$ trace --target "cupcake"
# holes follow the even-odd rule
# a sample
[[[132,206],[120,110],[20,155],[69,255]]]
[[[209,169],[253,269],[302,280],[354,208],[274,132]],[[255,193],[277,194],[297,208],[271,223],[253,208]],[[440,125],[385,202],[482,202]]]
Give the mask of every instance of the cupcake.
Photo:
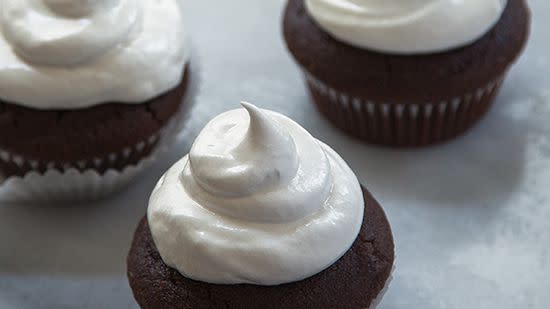
[[[188,155],[171,167],[158,183],[150,198],[147,216],[139,223],[128,257],[128,278],[136,300],[142,308],[265,308],[372,308],[383,293],[390,277],[394,260],[394,246],[390,226],[382,209],[369,192],[359,184],[357,178],[341,157],[329,147],[316,139],[294,121],[280,114],[243,103],[244,109],[233,110],[215,117],[200,133]]]
[[[528,38],[530,17],[525,0],[419,0],[415,1],[401,0],[370,1],[340,0],[289,0],[284,17],[284,35],[288,48],[303,71],[313,101],[319,110],[332,124],[350,134],[371,143],[392,146],[422,146],[451,139],[471,128],[490,108],[510,67],[522,52]]]
[[[189,65],[189,49],[182,23],[182,13],[177,0],[113,0],[91,1],[56,0],[3,1],[0,18],[0,176],[7,178],[6,183],[18,183],[23,191],[31,187],[38,193],[54,194],[61,191],[68,193],[75,191],[97,194],[114,189],[130,179],[165,141],[170,129],[177,126],[190,104],[191,72]]]

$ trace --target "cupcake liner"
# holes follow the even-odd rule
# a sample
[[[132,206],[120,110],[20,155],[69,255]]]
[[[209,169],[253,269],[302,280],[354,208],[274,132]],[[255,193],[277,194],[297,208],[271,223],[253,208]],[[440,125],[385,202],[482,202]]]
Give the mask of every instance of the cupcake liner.
[[[83,171],[90,169],[95,169],[95,171],[101,171],[107,166],[113,166],[117,164],[124,166],[129,165],[134,162],[133,158],[147,158],[149,153],[151,153],[163,136],[164,128],[160,133],[156,133],[141,141],[131,146],[125,147],[121,152],[113,152],[107,155],[78,161],[69,163],[57,162],[41,162],[29,159],[19,155],[0,149],[0,161],[7,166],[13,166],[19,168],[28,168],[38,174],[44,167],[47,169],[45,173],[62,170],[65,171],[73,169]]]
[[[389,146],[405,146],[412,147],[432,144],[450,139],[468,130],[487,112],[499,91],[505,76],[500,76],[486,85],[463,95],[454,97],[435,103],[429,102],[417,104],[409,103],[396,103],[378,102],[352,96],[332,88],[305,71],[305,78],[314,102],[322,114],[337,127],[341,128],[349,134],[371,143]]]
[[[46,164],[50,169],[43,173],[36,171],[27,172],[23,177],[15,176],[5,178],[0,173],[0,202],[29,202],[75,200],[89,200],[98,199],[121,189],[137,176],[141,172],[155,161],[177,138],[178,134],[184,127],[198,93],[201,79],[200,70],[197,57],[193,54],[189,63],[191,75],[184,99],[185,102],[177,113],[160,132],[149,137],[140,142],[117,153],[112,153],[104,157],[99,157],[86,161],[86,160],[64,164],[57,162],[53,162]],[[109,169],[102,173],[92,168],[81,169],[90,166],[100,167],[107,161],[118,162],[147,151],[151,152],[136,164],[128,165],[121,170]],[[0,149],[0,160],[22,166],[38,167],[38,162]],[[55,168],[61,166],[62,170]]]

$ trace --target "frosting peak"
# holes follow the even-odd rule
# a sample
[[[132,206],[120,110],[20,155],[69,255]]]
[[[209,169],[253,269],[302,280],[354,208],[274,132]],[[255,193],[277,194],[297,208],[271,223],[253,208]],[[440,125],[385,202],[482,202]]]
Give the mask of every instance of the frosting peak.
[[[275,285],[304,279],[321,271],[334,263],[351,247],[361,228],[364,205],[361,189],[356,177],[343,160],[330,148],[317,140],[295,122],[280,114],[258,108],[243,102],[243,108],[221,114],[208,123],[196,139],[189,154],[173,166],[160,180],[151,197],[148,210],[149,225],[159,253],[167,265],[176,268],[186,277],[211,283],[228,284],[247,283],[265,285]]]
[[[244,220],[260,222],[286,222],[299,219],[319,209],[331,190],[330,165],[320,145],[308,133],[292,134],[296,128],[283,127],[285,122],[280,116],[268,111],[264,111],[248,103],[242,103],[244,109],[235,110],[222,114],[207,124],[195,141],[189,155],[189,163],[182,175],[182,181],[191,196],[205,207],[221,214]]]
[[[490,30],[499,19],[506,5],[507,0],[353,0],[306,0],[305,4],[309,13],[322,28],[337,39],[354,46],[384,52],[400,54],[432,53],[444,51],[470,44],[481,37]]]
[[[221,127],[214,127],[216,123],[212,124],[213,130],[204,132],[202,137],[196,141],[190,153],[189,159],[194,178],[201,187],[209,193],[225,197],[242,197],[271,188],[278,183],[290,181],[298,169],[298,161],[296,147],[292,138],[275,120],[253,105],[248,103],[242,103],[249,116],[248,127],[236,122],[221,123]]]
[[[2,7],[0,14],[0,99],[36,109],[79,109],[110,102],[141,103],[171,89],[180,83],[187,58],[187,52],[182,13],[178,0],[0,0]]]

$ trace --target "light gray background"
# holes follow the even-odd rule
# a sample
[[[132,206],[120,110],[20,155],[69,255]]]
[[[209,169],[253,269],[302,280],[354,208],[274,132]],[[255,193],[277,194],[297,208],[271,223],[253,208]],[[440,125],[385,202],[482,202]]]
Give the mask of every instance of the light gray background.
[[[545,0],[530,0],[534,15],[534,28],[529,48],[510,75],[494,109],[482,123],[464,137],[441,146],[414,151],[392,150],[367,146],[343,135],[321,118],[309,102],[299,73],[283,45],[280,28],[283,0],[193,1],[187,0],[186,11],[189,30],[192,34],[204,77],[202,91],[188,127],[175,147],[126,191],[100,203],[65,207],[10,205],[0,206],[0,308],[136,308],[125,277],[125,258],[136,223],[145,212],[149,193],[161,173],[187,152],[193,139],[208,120],[219,113],[236,107],[244,99],[266,108],[282,112],[302,123],[310,132],[336,149],[348,162],[385,208],[392,224],[396,242],[397,258],[393,283],[378,309],[403,308],[443,309],[484,308],[550,308],[550,96],[549,26],[550,2]]]

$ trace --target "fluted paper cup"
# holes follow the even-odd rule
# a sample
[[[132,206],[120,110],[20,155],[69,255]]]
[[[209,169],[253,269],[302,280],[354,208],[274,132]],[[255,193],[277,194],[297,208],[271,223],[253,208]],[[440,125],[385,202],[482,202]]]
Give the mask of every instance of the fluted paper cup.
[[[423,146],[438,143],[451,139],[463,133],[475,125],[489,109],[498,93],[505,76],[501,76],[478,88],[467,92],[460,96],[450,97],[436,102],[412,103],[392,103],[376,101],[365,98],[355,97],[337,90],[324,83],[306,72],[305,77],[311,96],[319,111],[335,126],[354,136],[370,143],[388,146],[408,147]]]

